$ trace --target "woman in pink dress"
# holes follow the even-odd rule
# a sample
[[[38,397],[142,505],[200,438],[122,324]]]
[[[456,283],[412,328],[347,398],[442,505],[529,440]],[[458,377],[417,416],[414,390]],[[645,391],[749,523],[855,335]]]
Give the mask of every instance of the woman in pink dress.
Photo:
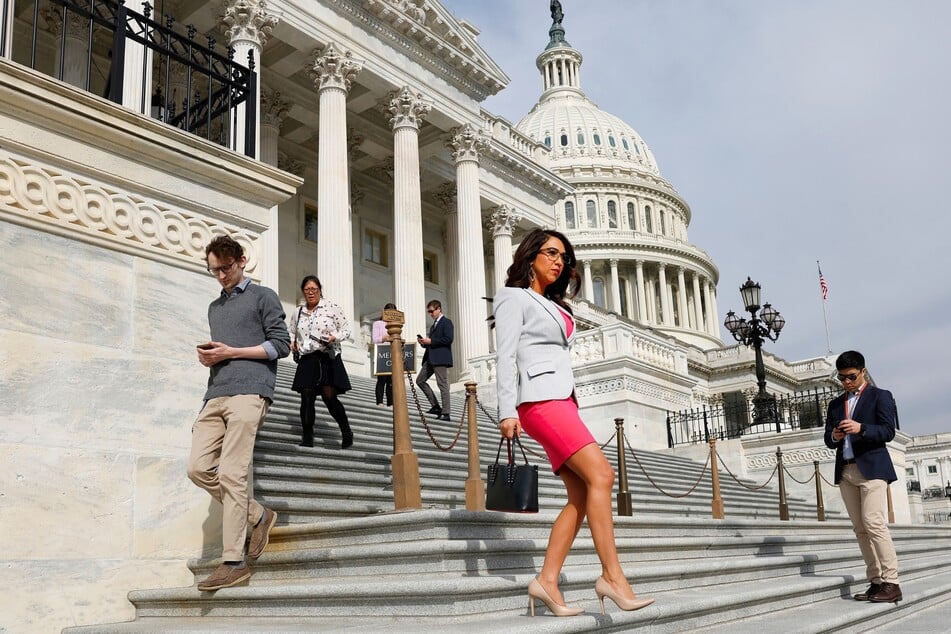
[[[573,250],[566,237],[556,231],[535,229],[520,243],[507,274],[506,286],[493,298],[497,349],[497,383],[501,434],[508,439],[524,431],[543,446],[555,471],[567,486],[568,502],[553,524],[542,569],[527,589],[532,616],[536,599],[541,600],[555,616],[572,616],[584,612],[581,608],[566,606],[558,587],[560,572],[573,542],[586,516],[603,572],[594,587],[604,613],[604,596],[612,599],[622,610],[635,610],[653,603],[653,599],[637,598],[619,563],[614,534],[612,492],[616,474],[578,414],[569,348],[575,328],[571,309],[564,298],[574,296],[580,283]]]

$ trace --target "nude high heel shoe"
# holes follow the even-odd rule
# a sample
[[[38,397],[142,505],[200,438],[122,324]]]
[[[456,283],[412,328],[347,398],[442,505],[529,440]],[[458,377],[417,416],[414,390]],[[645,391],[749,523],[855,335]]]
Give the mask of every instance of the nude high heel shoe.
[[[627,611],[632,611],[640,609],[654,603],[654,599],[650,598],[645,599],[641,598],[627,599],[616,594],[614,590],[603,577],[599,577],[596,582],[595,589],[600,603],[602,616],[605,614],[604,603],[604,597],[610,598],[621,609]]]
[[[535,599],[541,600],[552,614],[558,617],[579,615],[583,613],[585,609],[579,608],[574,608],[558,604],[553,600],[541,584],[534,578],[528,586],[529,604],[531,616],[535,617]]]

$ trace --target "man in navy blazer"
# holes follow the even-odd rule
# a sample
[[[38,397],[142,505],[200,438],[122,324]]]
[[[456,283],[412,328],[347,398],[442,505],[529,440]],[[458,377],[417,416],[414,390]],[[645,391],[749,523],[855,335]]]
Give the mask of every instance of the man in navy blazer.
[[[450,421],[450,395],[447,369],[453,365],[451,347],[454,337],[454,328],[452,322],[442,313],[440,300],[431,300],[427,305],[427,312],[434,320],[427,337],[417,336],[417,341],[425,350],[416,382],[430,403],[431,408],[427,413],[436,415],[439,420]],[[441,398],[441,405],[437,401],[434,394],[427,381],[434,373]]]
[[[887,523],[887,486],[897,478],[886,444],[894,438],[897,424],[897,409],[892,393],[869,384],[863,355],[855,351],[841,353],[836,362],[838,377],[846,392],[829,403],[825,432],[825,444],[836,452],[835,479],[852,523],[866,566],[866,574],[870,585],[866,592],[854,595],[855,601],[896,602],[903,597],[898,581],[898,561]]]

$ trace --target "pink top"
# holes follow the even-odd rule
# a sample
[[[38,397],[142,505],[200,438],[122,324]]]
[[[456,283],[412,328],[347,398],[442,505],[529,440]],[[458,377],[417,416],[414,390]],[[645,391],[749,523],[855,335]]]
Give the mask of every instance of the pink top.
[[[387,322],[383,320],[378,320],[373,322],[372,329],[372,339],[373,343],[384,343],[384,337],[388,334],[386,326]]]
[[[570,339],[572,335],[574,328],[574,321],[572,316],[562,309],[563,308],[557,307],[562,316],[565,322],[566,333],[566,337]]]

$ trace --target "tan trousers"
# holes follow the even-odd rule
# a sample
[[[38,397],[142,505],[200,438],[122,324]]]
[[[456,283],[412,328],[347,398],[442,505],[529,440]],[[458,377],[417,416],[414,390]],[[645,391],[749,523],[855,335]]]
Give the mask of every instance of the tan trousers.
[[[188,477],[223,505],[223,541],[222,560],[227,561],[242,561],[244,557],[247,526],[256,524],[265,508],[250,495],[248,474],[252,460],[256,434],[267,412],[269,401],[258,395],[236,395],[208,400],[193,426],[192,443],[188,466]]]
[[[844,466],[839,484],[840,492],[853,526],[866,567],[867,580],[871,583],[891,583],[898,584],[898,561],[887,523],[887,483],[881,479],[868,480],[862,475],[857,465],[851,464]]]

